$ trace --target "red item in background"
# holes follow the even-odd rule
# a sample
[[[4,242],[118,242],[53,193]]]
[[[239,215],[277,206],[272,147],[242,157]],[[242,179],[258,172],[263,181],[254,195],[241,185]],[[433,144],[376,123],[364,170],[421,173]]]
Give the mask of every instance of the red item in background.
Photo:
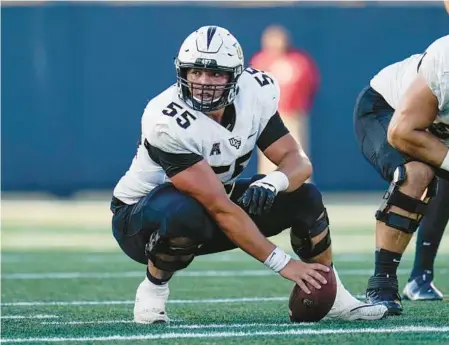
[[[265,52],[259,52],[252,58],[250,64],[255,68],[271,73],[279,83],[281,92],[280,97],[279,109],[280,113],[288,114],[300,112],[306,114],[308,114],[312,105],[314,97],[319,85],[319,72],[315,63],[311,57],[306,53],[298,50],[291,50],[283,55],[275,55]]]

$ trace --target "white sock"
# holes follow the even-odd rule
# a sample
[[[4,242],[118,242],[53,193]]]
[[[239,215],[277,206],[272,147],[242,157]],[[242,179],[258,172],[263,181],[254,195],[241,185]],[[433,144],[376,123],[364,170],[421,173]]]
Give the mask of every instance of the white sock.
[[[160,285],[152,283],[146,276],[144,281],[147,286],[147,287],[156,292],[156,294],[166,294],[169,288],[168,285],[168,281],[166,284]]]
[[[333,268],[336,279],[337,287],[337,294],[336,301],[338,297],[339,298],[343,297],[344,295],[348,295],[354,299],[356,298],[346,289],[341,280],[335,267],[335,265]]]
[[[342,282],[341,281],[337,271],[335,267],[335,264],[333,267],[334,273],[336,278],[337,286],[343,286]]]

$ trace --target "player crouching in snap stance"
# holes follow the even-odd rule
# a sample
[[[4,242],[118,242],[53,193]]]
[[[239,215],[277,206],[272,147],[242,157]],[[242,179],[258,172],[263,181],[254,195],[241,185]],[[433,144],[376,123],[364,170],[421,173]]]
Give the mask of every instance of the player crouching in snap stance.
[[[267,74],[251,68],[244,69],[243,53],[238,42],[226,29],[214,26],[201,28],[189,35],[182,45],[176,60],[177,83],[166,90],[149,102],[142,117],[142,134],[137,153],[129,169],[116,186],[111,206],[113,234],[121,248],[129,257],[147,266],[146,277],[137,290],[134,311],[134,320],[139,323],[169,322],[165,307],[169,294],[168,281],[176,271],[186,268],[196,256],[224,251],[239,247],[269,268],[299,285],[304,291],[309,292],[305,281],[318,288],[326,282],[319,272],[328,270],[332,263],[331,242],[326,211],[319,191],[313,184],[303,183],[311,176],[312,167],[307,157],[282,123],[278,113],[279,89],[277,83]],[[336,302],[327,317],[348,320],[363,319],[370,320],[382,318],[386,313],[386,306],[365,304],[352,297],[338,279]],[[256,144],[279,169],[265,176],[255,176],[249,179],[237,179],[245,169]],[[306,263],[291,258],[267,239],[291,227],[292,250]]]
[[[397,269],[403,254],[413,234],[418,228],[423,218],[431,223],[426,225],[426,232],[438,227],[428,239],[437,248],[449,216],[447,186],[449,178],[449,35],[437,40],[429,46],[424,54],[415,55],[387,67],[377,74],[359,96],[354,113],[354,123],[359,145],[365,157],[390,184],[388,191],[384,194],[383,201],[376,213],[376,246],[374,275],[369,279],[366,292],[367,300],[373,303],[384,303],[388,308],[390,314],[399,315],[403,310],[398,290]],[[411,299],[441,299],[441,294],[431,283],[433,274],[421,270],[419,279],[411,279],[403,292]],[[432,268],[436,253],[435,249],[426,268]],[[437,175],[441,189],[437,192]],[[433,203],[429,205],[429,201],[434,198]]]

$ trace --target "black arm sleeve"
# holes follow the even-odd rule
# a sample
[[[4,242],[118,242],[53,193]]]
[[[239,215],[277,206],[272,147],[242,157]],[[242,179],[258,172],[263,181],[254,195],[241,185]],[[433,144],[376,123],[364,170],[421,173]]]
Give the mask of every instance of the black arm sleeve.
[[[162,150],[152,145],[145,139],[144,145],[146,148],[150,157],[154,162],[162,167],[167,175],[170,178],[200,161],[204,158],[197,154],[193,153],[181,154],[169,153]]]
[[[285,135],[289,133],[288,129],[285,126],[277,111],[270,119],[259,137],[257,141],[257,145],[262,152],[267,148],[273,143]]]

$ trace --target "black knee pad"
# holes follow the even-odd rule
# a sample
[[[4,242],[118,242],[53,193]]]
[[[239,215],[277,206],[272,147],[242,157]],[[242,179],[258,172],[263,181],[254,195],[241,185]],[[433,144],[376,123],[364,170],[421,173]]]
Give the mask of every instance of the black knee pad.
[[[301,197],[302,202],[307,204],[307,213],[300,218],[296,219],[291,228],[290,239],[293,251],[303,260],[311,259],[327,250],[331,244],[330,232],[328,231],[325,237],[315,244],[312,244],[312,239],[329,229],[329,219],[322,200],[322,195],[316,186],[312,184],[305,184],[295,192],[304,194]]]
[[[155,231],[151,236],[149,241],[146,245],[145,250],[146,255],[151,261],[156,268],[166,271],[173,272],[187,267],[193,260],[195,255],[202,244],[191,240],[184,239],[183,243],[181,244],[176,243],[176,238],[170,238],[161,236],[159,231]],[[184,257],[188,255],[188,259]]]
[[[428,202],[436,195],[437,189],[437,180],[435,177],[429,185],[427,190],[426,201],[413,198],[399,191],[399,187],[406,181],[406,170],[404,166],[399,166],[395,171],[393,180],[391,183],[389,188],[383,196],[383,200],[375,215],[376,219],[384,223],[388,226],[409,234],[413,234],[418,228],[423,215],[424,216],[428,206]],[[406,211],[420,215],[419,219],[415,220],[393,212],[389,212],[390,206],[396,206]]]
[[[292,207],[286,204],[295,214],[293,218],[291,226],[293,234],[298,237],[304,237],[309,236],[314,237],[322,232],[321,226],[324,221],[327,227],[328,223],[327,213],[324,218],[319,218],[325,211],[321,194],[317,187],[314,184],[306,183],[298,189],[291,193],[292,195],[288,202],[292,204],[294,203],[299,205]],[[302,212],[295,212],[293,211],[299,207]]]
[[[307,203],[307,207],[310,208],[310,211],[315,211],[315,213],[321,213],[324,208],[322,199],[322,195],[319,189],[314,184],[310,183],[304,183],[301,187],[294,191],[295,194],[299,194],[302,201]]]
[[[302,232],[303,234],[297,232],[295,233],[293,226],[290,233],[290,240],[293,251],[303,260],[307,260],[317,256],[325,251],[330,247],[331,243],[331,239],[329,227],[329,221],[326,209],[323,209],[322,214],[316,219],[314,224],[307,233]],[[325,236],[317,243],[313,244],[311,239],[327,231]]]
[[[212,239],[213,231],[211,219],[202,205],[192,198],[185,198],[173,205],[173,211],[167,212],[164,221],[161,222],[158,230],[153,232],[145,248],[145,254],[151,260],[155,267],[167,271],[176,271],[187,267],[192,261],[201,245]]]
[[[204,243],[212,238],[213,232],[212,226],[213,222],[204,207],[195,199],[188,197],[178,203],[173,205],[173,210],[171,210],[165,215],[165,219],[161,222],[159,231],[162,237],[173,238],[184,237],[200,243]]]

